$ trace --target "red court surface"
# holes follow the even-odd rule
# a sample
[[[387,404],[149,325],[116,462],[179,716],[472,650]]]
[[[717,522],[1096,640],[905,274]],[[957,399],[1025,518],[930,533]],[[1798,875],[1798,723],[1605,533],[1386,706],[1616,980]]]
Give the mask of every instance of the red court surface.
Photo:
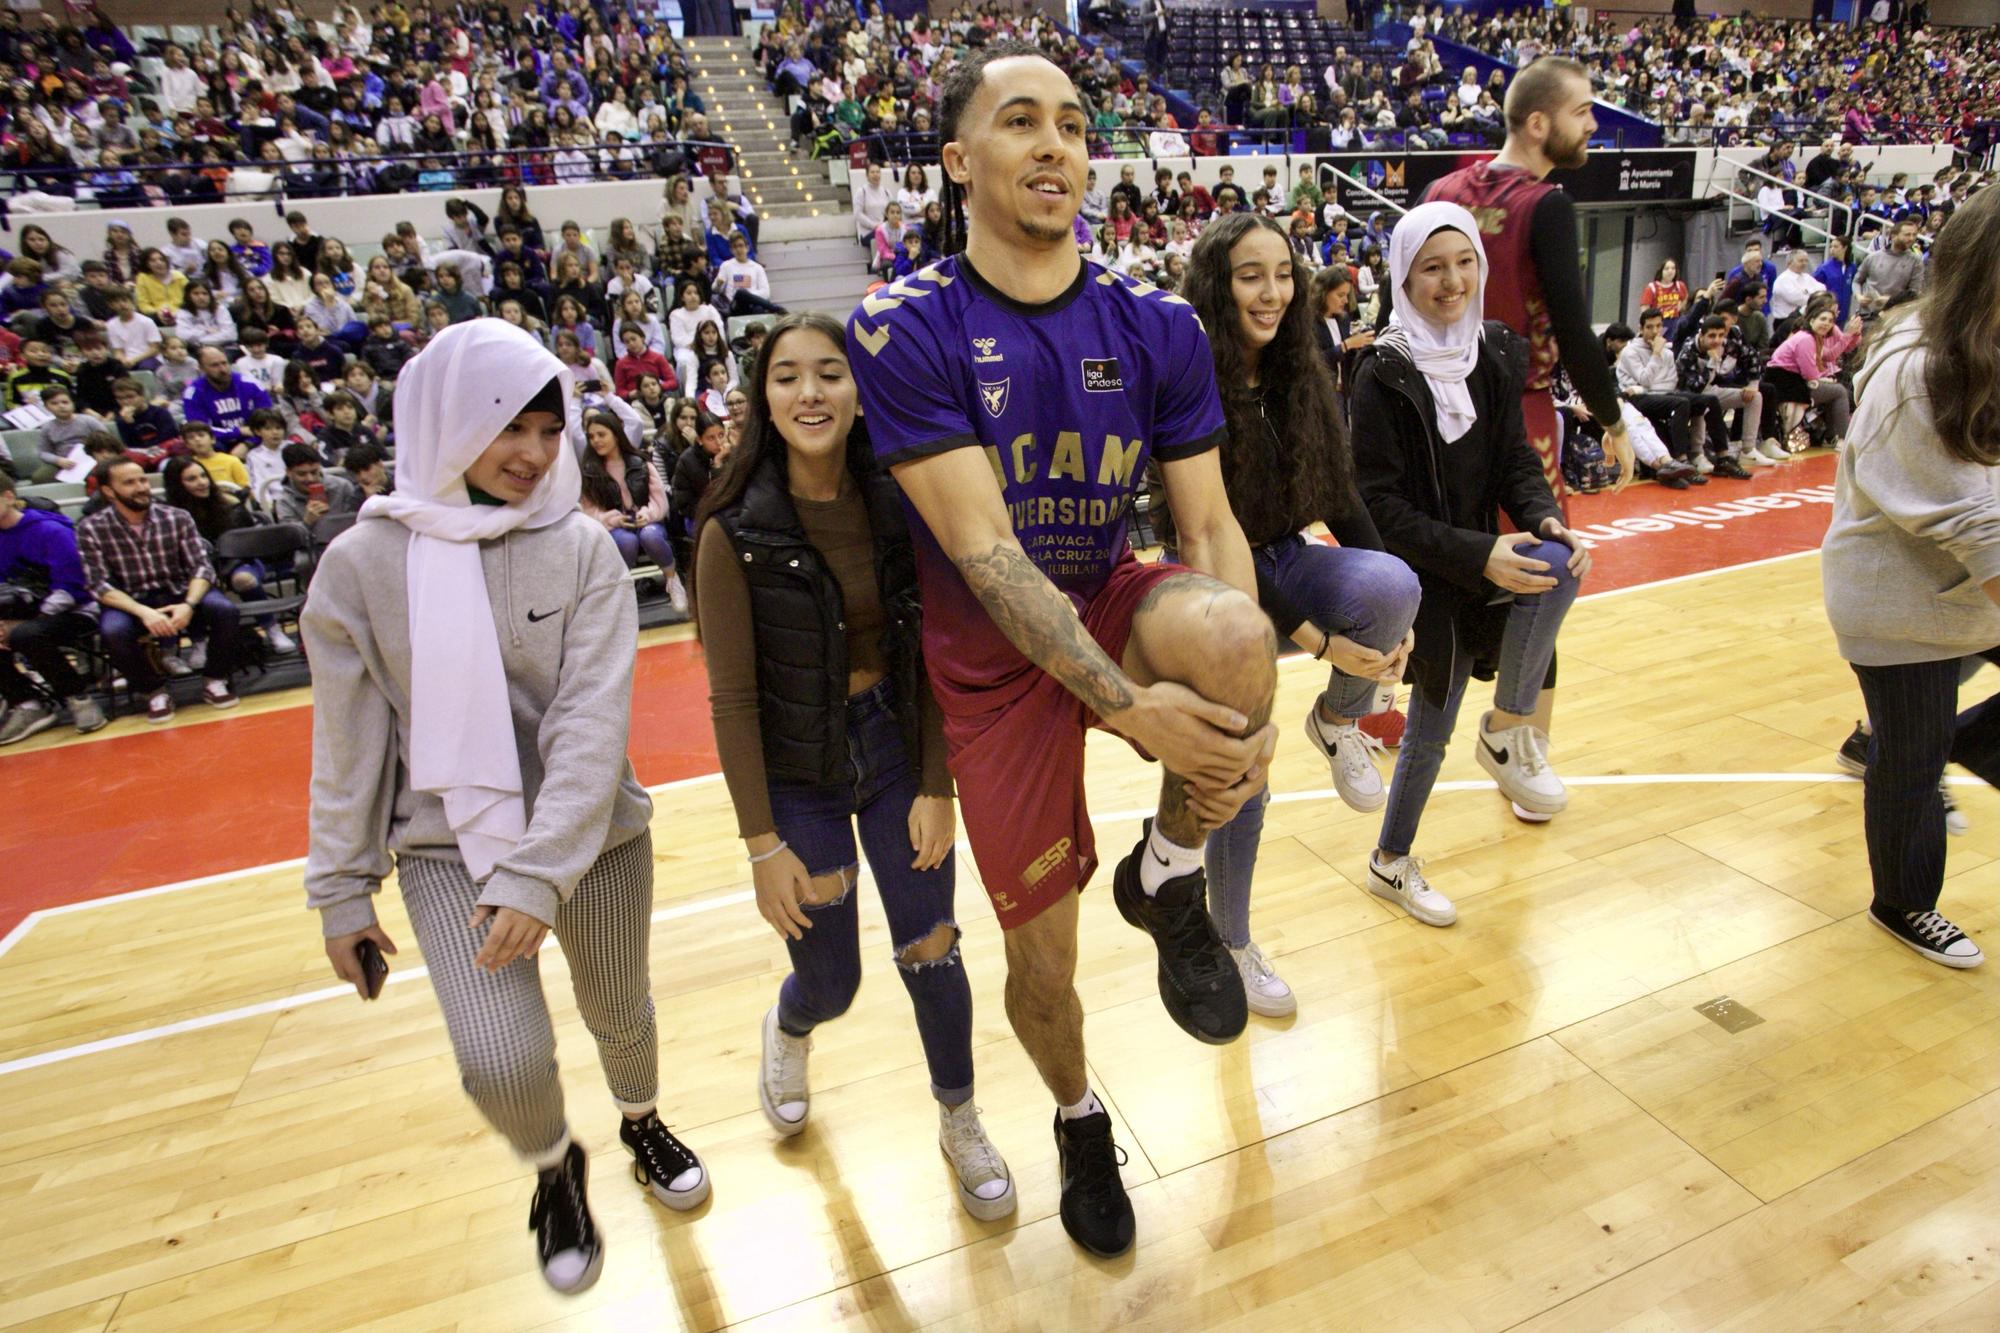
[[[304,706],[33,752],[0,756],[0,788],[11,816],[0,824],[0,863],[10,868],[0,895],[0,935],[10,931],[30,911],[302,857],[306,849],[311,712]],[[1827,526],[1836,460],[1828,455],[1764,470],[1751,482],[1719,481],[1681,493],[1646,484],[1617,495],[1580,496],[1572,505],[1572,524],[1592,545],[1596,566],[1586,583],[1586,596],[1818,548]],[[635,678],[631,755],[641,782],[654,785],[717,771],[707,708],[707,683],[697,644],[677,641],[640,650]]]

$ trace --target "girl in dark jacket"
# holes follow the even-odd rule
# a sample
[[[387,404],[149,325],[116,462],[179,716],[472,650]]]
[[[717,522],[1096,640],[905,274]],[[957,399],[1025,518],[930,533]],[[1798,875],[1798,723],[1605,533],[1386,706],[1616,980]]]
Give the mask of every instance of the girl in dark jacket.
[[[914,560],[899,493],[855,428],[857,397],[840,324],[822,315],[794,314],[779,320],[754,363],[741,439],[704,494],[696,520],[695,610],[709,672],[717,746],[753,874],[759,911],[787,942],[793,966],[764,1022],[758,1098],[767,1120],[781,1136],[802,1132],[810,1107],[806,1065],[813,1029],[845,1012],[862,979],[856,903],[856,825],[884,903],[900,977],[910,995],[940,1112],[940,1144],[968,1213],[989,1221],[1014,1211],[1015,1187],[972,1102],[971,998],[954,923],[953,789],[945,766],[942,722],[921,663]]]
[[[1420,908],[1435,925],[1456,919],[1453,905],[1426,882],[1411,849],[1471,675],[1498,675],[1493,709],[1482,717],[1477,757],[1521,818],[1540,823],[1565,808],[1568,793],[1546,761],[1545,742],[1530,719],[1553,655],[1557,634],[1591,558],[1565,526],[1527,438],[1518,400],[1526,361],[1519,342],[1502,324],[1482,322],[1486,259],[1473,216],[1457,204],[1429,203],[1407,213],[1393,230],[1388,264],[1394,312],[1387,332],[1358,360],[1353,408],[1355,466],[1360,489],[1388,550],[1410,564],[1422,583],[1409,679],[1416,685],[1377,848],[1366,869],[1372,889]],[[1503,515],[1517,531],[1500,532]]]

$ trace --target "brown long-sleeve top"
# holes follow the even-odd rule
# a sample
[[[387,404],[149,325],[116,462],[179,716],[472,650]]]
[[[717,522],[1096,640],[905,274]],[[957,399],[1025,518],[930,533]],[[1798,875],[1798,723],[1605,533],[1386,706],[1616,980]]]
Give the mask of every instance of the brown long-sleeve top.
[[[746,839],[774,831],[763,753],[756,671],[756,646],[748,584],[726,534],[719,523],[709,522],[700,534],[696,562],[696,603],[711,689],[711,714],[722,770],[738,817],[739,835]],[[887,622],[876,579],[873,543],[866,507],[851,477],[844,477],[839,495],[831,501],[814,501],[795,495],[791,498],[808,540],[820,551],[843,594],[850,695],[872,687],[886,671],[881,642]],[[953,794],[939,709],[926,677],[919,673],[917,704],[921,711],[920,791],[923,795],[949,798]]]

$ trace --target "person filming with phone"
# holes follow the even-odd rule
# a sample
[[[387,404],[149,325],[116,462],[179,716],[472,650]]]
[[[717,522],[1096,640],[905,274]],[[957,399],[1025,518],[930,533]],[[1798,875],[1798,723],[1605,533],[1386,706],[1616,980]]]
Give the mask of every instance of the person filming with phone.
[[[271,491],[271,510],[276,521],[302,524],[310,530],[326,517],[358,513],[365,498],[356,484],[343,476],[326,473],[321,456],[313,445],[292,443],[284,446],[281,455],[285,470],[283,483]],[[303,564],[311,559],[310,554],[302,553],[295,559]],[[303,580],[308,569],[301,567],[296,571]]]

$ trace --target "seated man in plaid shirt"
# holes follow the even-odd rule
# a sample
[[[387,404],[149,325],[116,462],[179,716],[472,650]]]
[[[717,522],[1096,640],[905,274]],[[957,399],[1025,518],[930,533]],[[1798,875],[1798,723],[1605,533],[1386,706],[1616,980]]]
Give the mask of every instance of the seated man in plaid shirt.
[[[148,694],[147,721],[160,724],[173,718],[174,702],[163,681],[160,658],[174,651],[183,632],[206,630],[203,699],[216,708],[232,708],[238,702],[228,683],[238,656],[242,632],[237,604],[214,588],[215,570],[190,513],[155,503],[144,468],[127,459],[113,458],[100,464],[95,477],[109,505],[78,523],[77,541],[87,584],[102,608],[100,634],[111,660],[136,691]]]

